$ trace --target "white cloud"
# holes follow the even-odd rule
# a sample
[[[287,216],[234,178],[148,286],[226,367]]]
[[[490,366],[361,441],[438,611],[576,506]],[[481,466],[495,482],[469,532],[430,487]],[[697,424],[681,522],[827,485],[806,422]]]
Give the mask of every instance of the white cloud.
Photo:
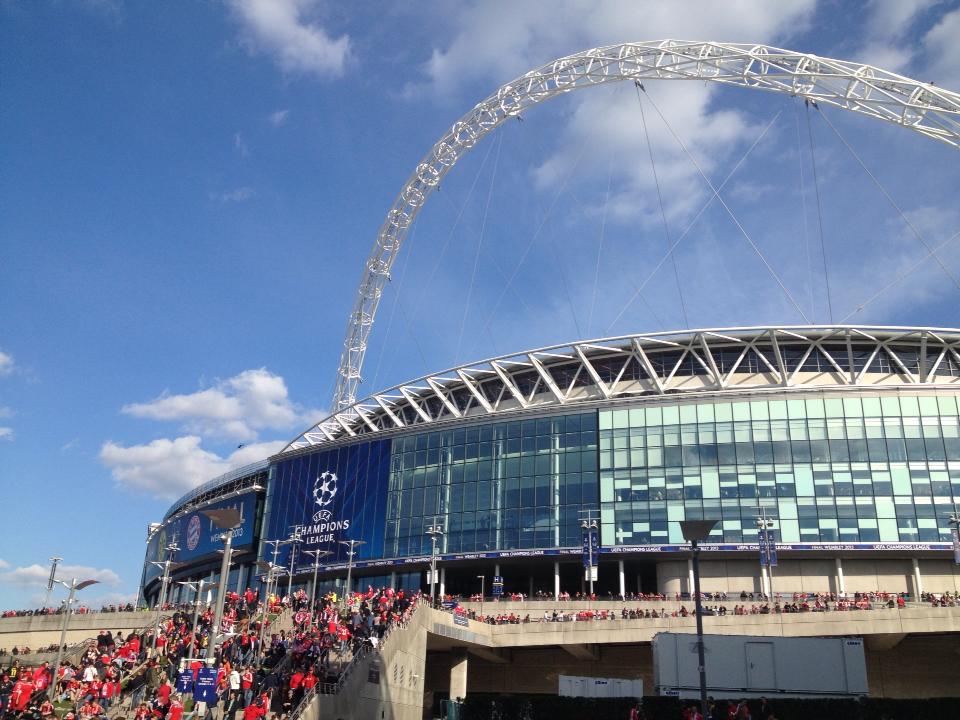
[[[0,376],[7,375],[13,372],[15,365],[14,358],[10,355],[0,350]]]
[[[80,580],[93,579],[105,584],[115,586],[120,584],[121,579],[115,571],[105,568],[101,569],[85,566],[59,565],[57,571],[57,579],[69,582],[73,578]],[[33,564],[28,566],[20,567],[0,574],[0,582],[19,586],[46,585],[49,577],[49,567],[45,567],[38,564]]]
[[[11,565],[7,561],[1,558],[0,559],[0,569],[5,569],[9,567]]]
[[[599,4],[593,0],[529,0],[520,4],[510,0],[489,0],[450,10],[441,16],[453,26],[453,40],[445,47],[435,48],[425,67],[429,87],[442,95],[449,95],[468,80],[480,79],[504,82],[538,65],[575,51],[623,40],[653,40],[662,38],[715,39],[733,42],[765,42],[804,30],[812,16],[816,0],[784,0],[774,3],[751,0],[729,0],[723,3],[703,0],[680,3],[644,3],[641,8],[634,0],[613,0]]]
[[[10,427],[0,426],[0,440],[13,440],[13,429]]]
[[[243,26],[246,45],[250,51],[270,55],[284,72],[313,74],[320,77],[339,76],[342,72],[350,51],[350,39],[346,34],[334,39],[320,24],[312,21],[321,5],[317,0],[228,0]]]
[[[290,112],[287,108],[283,110],[278,110],[270,114],[269,121],[274,127],[280,127],[286,123]]]
[[[316,421],[325,415],[322,411],[313,410],[305,411],[290,400],[284,378],[261,368],[247,370],[212,387],[194,393],[173,395],[165,394],[149,402],[129,404],[121,408],[124,414],[153,420],[182,422],[190,433],[240,440],[254,440],[262,429],[287,430]]]
[[[874,0],[866,7],[866,22],[865,43],[855,54],[859,60],[883,69],[898,72],[906,72],[914,57],[914,50],[918,47],[917,43],[905,41],[906,35],[922,13],[937,4],[939,0]]]
[[[191,435],[172,439],[161,438],[144,445],[123,446],[112,442],[105,443],[100,452],[100,461],[109,468],[116,482],[121,486],[147,492],[163,499],[173,499],[201,484],[232,469],[263,459],[280,451],[286,445],[285,440],[246,445],[224,458],[201,447],[201,437]]]
[[[210,196],[211,199],[225,204],[230,203],[240,203],[245,202],[255,197],[256,193],[254,189],[247,186],[243,186],[233,190],[216,193],[212,193]]]
[[[241,157],[246,158],[249,154],[249,149],[241,133],[239,131],[234,134],[234,147]]]
[[[940,20],[924,37],[924,44],[927,56],[931,59],[929,70],[930,75],[928,79],[953,90],[960,90],[960,43],[956,42],[960,34],[960,8],[943,16]]]

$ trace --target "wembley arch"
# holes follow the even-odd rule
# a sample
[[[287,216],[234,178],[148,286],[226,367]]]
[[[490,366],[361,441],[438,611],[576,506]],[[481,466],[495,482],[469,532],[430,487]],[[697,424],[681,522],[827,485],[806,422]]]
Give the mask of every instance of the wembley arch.
[[[899,125],[956,148],[960,147],[960,94],[867,65],[806,54],[763,45],[665,40],[618,44],[592,49],[554,60],[501,87],[453,124],[449,131],[433,145],[409,177],[384,220],[367,261],[348,323],[331,405],[339,413],[355,404],[368,341],[385,284],[413,221],[448,171],[487,134],[533,105],[571,91],[600,84],[628,80],[699,80],[788,94]]]

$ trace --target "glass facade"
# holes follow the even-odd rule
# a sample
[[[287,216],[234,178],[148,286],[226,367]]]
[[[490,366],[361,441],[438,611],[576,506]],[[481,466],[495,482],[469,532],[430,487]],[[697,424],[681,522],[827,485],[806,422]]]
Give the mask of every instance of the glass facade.
[[[950,540],[949,514],[960,495],[960,412],[956,395],[918,396],[892,394],[872,397],[852,394],[848,397],[768,400],[649,406],[599,411],[600,495],[603,544],[633,545],[683,543],[678,522],[685,519],[721,518],[710,540],[731,543],[756,541],[755,520],[762,508],[775,521],[778,540],[786,543],[829,542],[930,542]]]
[[[394,439],[392,448],[384,552],[385,557],[413,556],[430,553],[430,539],[424,531],[436,521],[445,529],[437,552],[451,553],[579,546],[580,541],[579,510],[598,507],[596,412],[455,428]]]

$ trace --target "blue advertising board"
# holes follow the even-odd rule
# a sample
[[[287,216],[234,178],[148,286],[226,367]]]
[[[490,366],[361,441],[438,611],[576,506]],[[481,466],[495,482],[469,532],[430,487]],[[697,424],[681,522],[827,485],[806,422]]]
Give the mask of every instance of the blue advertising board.
[[[199,669],[197,680],[194,686],[193,696],[195,701],[201,702],[205,702],[209,704],[217,702],[217,694],[216,689],[218,669],[210,667],[203,667]]]
[[[599,563],[600,546],[599,545],[599,531],[596,529],[592,529],[583,533],[582,546],[582,556],[584,569],[591,566],[597,567]]]
[[[193,684],[193,674],[191,670],[187,669],[180,672],[177,677],[176,688],[178,692],[185,693],[190,692]]]
[[[147,550],[146,583],[161,575],[161,570],[154,565],[148,564],[152,561],[161,562],[166,559],[163,550],[174,540],[180,548],[171,559],[177,562],[185,562],[213,554],[223,548],[222,531],[215,527],[210,519],[202,513],[206,510],[232,508],[237,510],[241,517],[241,524],[233,530],[233,538],[232,545],[235,550],[247,547],[253,544],[256,514],[256,493],[250,492],[243,495],[203,506],[194,511],[170,520],[151,537]]]
[[[285,539],[294,531],[303,538],[295,557],[297,571],[306,572],[313,564],[306,550],[326,550],[332,553],[321,562],[325,566],[347,562],[347,548],[340,543],[348,539],[365,541],[356,550],[355,560],[382,558],[383,551],[389,476],[391,440],[377,440],[304,455],[279,463],[271,480],[267,514],[264,525],[264,540]],[[290,546],[284,546],[276,559],[279,564],[289,566]]]

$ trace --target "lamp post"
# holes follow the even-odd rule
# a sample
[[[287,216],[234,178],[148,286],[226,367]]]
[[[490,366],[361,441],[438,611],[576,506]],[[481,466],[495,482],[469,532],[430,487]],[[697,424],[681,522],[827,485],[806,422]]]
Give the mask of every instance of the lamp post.
[[[259,636],[259,642],[258,655],[263,656],[263,646],[265,635],[267,605],[270,592],[271,583],[278,570],[282,570],[284,568],[274,563],[261,562],[257,562],[258,568],[267,572],[266,581],[266,587],[264,593],[264,598],[261,604],[261,618]],[[276,556],[277,545],[275,545],[274,552],[274,559]],[[281,541],[269,541],[275,543]]]
[[[331,551],[323,550],[309,550],[305,553],[314,556],[313,574],[311,583],[310,602],[311,624],[313,624],[315,599],[319,562],[321,558],[331,555]]]
[[[177,583],[181,585],[190,587],[195,590],[194,609],[191,639],[190,650],[190,658],[195,659],[197,628],[201,594],[205,585],[211,585],[205,580],[201,579],[197,581],[182,581]]]
[[[51,564],[51,568],[48,580],[47,589],[44,604],[44,610],[49,606],[51,595],[55,581],[57,565],[64,558],[54,556],[50,558]]]
[[[593,534],[598,528],[598,524],[597,519],[593,517],[593,511],[586,511],[589,513],[587,517],[581,521],[581,527],[585,534],[587,539],[588,553],[588,565],[587,570],[589,581],[589,587],[591,598],[594,593],[594,567],[593,544]]]
[[[69,594],[67,599],[64,604],[64,616],[61,628],[60,640],[50,685],[52,689],[52,697],[48,692],[48,697],[51,697],[51,702],[56,699],[56,692],[57,680],[62,659],[71,608],[77,592],[91,585],[99,582],[98,580],[90,579],[79,581],[75,578],[68,584],[59,580],[54,580],[54,582],[63,586],[69,590]]]
[[[175,541],[170,543],[164,548],[166,559],[162,562],[151,561],[151,564],[163,569],[160,594],[155,605],[154,615],[153,630],[151,641],[151,648],[155,650],[157,637],[159,633],[159,623],[161,610],[166,601],[167,588],[170,580],[170,569],[176,565],[169,557],[179,549]]]
[[[960,565],[960,514],[954,506],[954,511],[949,517],[948,522],[952,527],[951,533],[955,564]]]
[[[704,642],[703,644],[703,627],[700,588],[699,555],[700,551],[698,543],[709,536],[718,521],[714,520],[689,520],[680,522],[680,527],[684,539],[690,542],[693,559],[694,587],[696,623],[701,712],[703,719],[708,717]]]
[[[224,541],[223,559],[221,564],[217,598],[213,624],[211,631],[210,650],[207,661],[215,661],[218,646],[222,644],[222,619],[226,596],[226,591],[232,554],[232,541],[234,529],[242,524],[243,519],[239,511],[234,508],[223,508],[202,511],[202,514],[209,518],[215,527],[224,531],[220,537]]]
[[[483,603],[485,591],[485,575],[480,575],[476,576],[481,580],[480,608],[480,615],[483,616]]]
[[[435,596],[436,568],[436,550],[438,538],[442,537],[444,533],[443,528],[440,524],[434,524],[429,526],[425,532],[431,539],[431,565],[430,586],[431,606],[436,607]]]
[[[769,533],[774,526],[774,520],[766,517],[765,510],[761,508],[761,515],[756,518],[756,525],[760,534],[766,533],[760,541],[761,555],[761,564],[766,566],[767,570],[767,576],[770,601],[776,604],[774,596],[772,577],[773,559],[775,551],[775,545],[772,539],[772,533]],[[763,549],[766,548],[765,555]],[[769,537],[770,541],[766,541]]]
[[[348,568],[346,582],[346,586],[343,599],[344,606],[346,606],[347,601],[347,597],[351,591],[351,580],[353,559],[356,553],[355,549],[357,546],[367,543],[363,540],[343,540],[339,543],[348,547]]]
[[[298,544],[302,542],[300,534],[294,531],[291,534],[287,541],[287,542],[291,544],[290,555],[290,565],[288,579],[287,597],[292,599],[292,583],[295,570],[295,555]]]

